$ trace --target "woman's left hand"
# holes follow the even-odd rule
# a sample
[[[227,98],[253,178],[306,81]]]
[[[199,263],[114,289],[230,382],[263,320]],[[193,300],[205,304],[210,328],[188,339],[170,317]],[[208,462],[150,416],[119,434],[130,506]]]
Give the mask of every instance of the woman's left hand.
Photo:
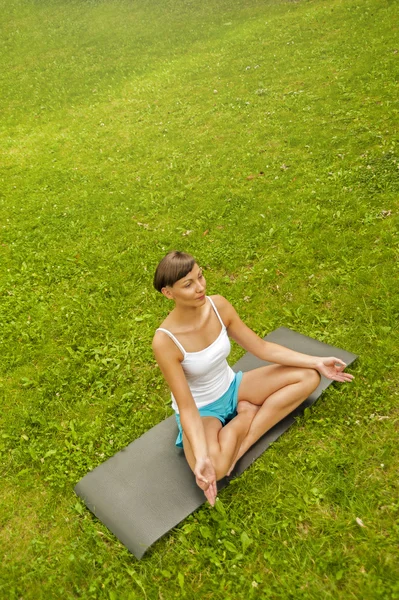
[[[317,371],[322,375],[328,379],[340,382],[351,382],[355,376],[344,372],[346,365],[342,360],[335,357],[319,357],[316,366]]]
[[[215,470],[211,461],[207,456],[206,458],[197,459],[194,470],[197,485],[203,490],[205,495],[211,506],[215,505],[217,494],[216,475]]]

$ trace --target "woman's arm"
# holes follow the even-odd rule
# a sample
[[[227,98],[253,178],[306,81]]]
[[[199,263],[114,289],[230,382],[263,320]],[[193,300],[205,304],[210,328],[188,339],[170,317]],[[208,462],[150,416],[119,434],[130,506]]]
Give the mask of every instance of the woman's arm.
[[[263,340],[259,336],[243,323],[233,306],[222,296],[217,296],[215,299],[217,307],[228,331],[229,336],[245,349],[261,359],[270,362],[287,366],[316,369],[321,374],[330,379],[342,382],[353,380],[353,375],[343,372],[346,365],[343,361],[335,357],[326,357],[312,356],[297,352],[277,344]]]
[[[216,499],[216,474],[209,456],[205,434],[202,421],[188,385],[180,360],[181,353],[175,344],[163,334],[156,334],[152,345],[156,360],[171,391],[178,405],[182,428],[189,442],[195,458],[195,465],[194,472],[197,484],[204,492],[209,502],[213,505]]]

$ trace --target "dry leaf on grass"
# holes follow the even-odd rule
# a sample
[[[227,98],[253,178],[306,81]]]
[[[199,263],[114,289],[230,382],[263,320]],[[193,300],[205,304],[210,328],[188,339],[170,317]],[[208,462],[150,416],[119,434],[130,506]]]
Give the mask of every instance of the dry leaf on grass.
[[[362,519],[361,520],[358,516],[356,519],[356,522],[359,526],[364,528],[365,527],[366,527],[363,522]]]

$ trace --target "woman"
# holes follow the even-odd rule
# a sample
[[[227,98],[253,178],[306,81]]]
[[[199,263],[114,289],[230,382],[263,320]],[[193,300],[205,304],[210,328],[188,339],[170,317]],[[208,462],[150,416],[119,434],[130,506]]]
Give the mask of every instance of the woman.
[[[303,402],[319,384],[321,374],[330,379],[342,382],[353,380],[353,376],[343,372],[346,365],[338,358],[309,356],[263,340],[244,324],[231,304],[222,296],[206,296],[206,283],[201,269],[191,255],[173,250],[166,255],[158,265],[154,278],[154,287],[174,303],[174,307],[155,334],[153,341],[154,354],[172,394],[172,405],[175,411],[179,432],[176,445],[183,446],[186,458],[196,478],[196,483],[204,492],[211,505],[215,503],[217,491],[216,482],[232,471],[236,462],[263,434]],[[274,364],[243,373],[234,373],[225,360],[230,352],[230,337],[245,349],[261,359]]]

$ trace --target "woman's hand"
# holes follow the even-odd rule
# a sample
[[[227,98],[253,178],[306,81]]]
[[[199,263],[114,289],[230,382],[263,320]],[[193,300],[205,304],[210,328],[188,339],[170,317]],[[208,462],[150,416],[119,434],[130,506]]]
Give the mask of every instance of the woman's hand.
[[[343,361],[337,358],[333,357],[318,357],[318,361],[316,365],[316,368],[319,373],[328,379],[340,382],[351,382],[355,376],[344,372],[346,365]]]
[[[214,506],[216,500],[217,492],[216,479],[216,475],[215,470],[210,459],[207,457],[196,461],[194,472],[196,478],[196,482],[199,487],[203,490],[206,497],[210,504]]]

